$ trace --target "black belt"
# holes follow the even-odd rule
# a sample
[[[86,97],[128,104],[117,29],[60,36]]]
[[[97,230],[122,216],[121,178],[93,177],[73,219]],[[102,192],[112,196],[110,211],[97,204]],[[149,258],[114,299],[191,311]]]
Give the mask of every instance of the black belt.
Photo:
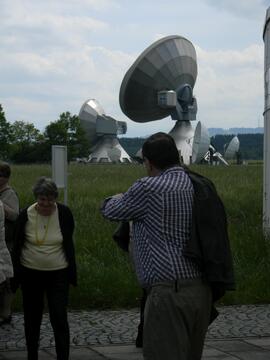
[[[195,278],[193,279],[179,279],[167,281],[163,281],[157,282],[154,284],[146,288],[147,294],[149,294],[152,288],[159,286],[169,287],[174,289],[176,293],[180,287],[181,288],[191,286],[201,285],[205,283],[202,279],[203,278]]]

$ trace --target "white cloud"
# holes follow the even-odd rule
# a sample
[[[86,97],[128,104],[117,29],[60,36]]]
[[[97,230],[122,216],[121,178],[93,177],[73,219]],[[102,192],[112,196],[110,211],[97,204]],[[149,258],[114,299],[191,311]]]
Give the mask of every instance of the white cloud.
[[[221,123],[223,127],[242,126],[256,126],[257,122],[263,111],[263,46],[253,45],[245,49],[237,51],[207,51],[197,47],[197,52],[199,68],[198,82],[195,86],[195,91],[198,97],[199,109],[198,118],[206,122],[208,127],[219,127]]]
[[[118,94],[123,75],[134,60],[134,56],[120,51],[114,51],[101,47],[84,46],[79,55],[75,49],[66,53],[64,51],[60,51],[41,57],[33,53],[7,54],[4,58],[0,59],[6,67],[5,72],[9,72],[6,78],[0,83],[1,102],[5,106],[11,107],[11,111],[7,111],[7,115],[10,116],[9,121],[22,120],[33,122],[38,125],[43,124],[46,117],[48,122],[56,120],[61,112],[66,111],[70,111],[74,113],[78,113],[81,105],[87,98],[96,98],[102,105],[108,115],[115,116],[116,118],[123,117],[118,104]],[[12,70],[20,74],[20,82],[15,78],[11,83]],[[42,108],[45,113],[35,113],[33,106],[36,100],[38,108]],[[19,101],[21,95],[23,101]],[[32,99],[27,102],[27,98]],[[31,117],[31,107],[33,112]]]
[[[79,3],[81,7],[82,6],[85,5],[95,10],[102,11],[111,10],[109,9],[115,8],[119,8],[119,5],[117,1],[107,0],[68,0],[71,4],[75,4],[75,5]]]
[[[3,54],[0,60],[1,67],[7,71],[13,72],[14,71],[19,72],[21,77],[23,75],[29,77],[29,76],[36,77],[36,81],[41,80],[38,78],[48,75],[59,75],[64,74],[63,67],[57,66],[52,56],[51,55],[45,56],[29,52],[17,52],[8,54],[10,53]],[[2,82],[4,77],[5,79],[5,75],[2,76]]]
[[[26,11],[6,19],[3,19],[2,26],[12,27],[13,26],[20,27],[25,29],[38,28],[36,29],[46,28],[50,28],[57,31],[62,31],[93,30],[97,30],[107,28],[107,24],[101,21],[85,16],[72,16],[68,15],[64,16],[51,14],[37,14],[34,16]]]
[[[42,130],[49,124],[44,120],[44,114],[52,113],[52,106],[45,101],[31,100],[23,96],[17,97],[11,97],[5,97],[3,104],[5,111],[6,118],[9,120],[9,113],[15,113],[19,115],[12,120],[14,121],[18,120],[22,120],[26,122],[30,122],[35,124],[35,126]]]
[[[254,44],[242,50],[219,50],[210,52],[202,49],[198,46],[196,46],[197,57],[200,64],[205,66],[210,64],[217,66],[222,66],[227,69],[231,68],[231,70],[235,68],[244,67],[259,67],[263,66],[263,45]]]
[[[6,48],[10,45],[14,46],[12,50],[30,48],[37,52],[46,50],[49,51],[52,47],[78,46],[86,42],[99,32],[106,32],[109,28],[109,24],[91,13],[88,8],[80,8],[78,13],[73,1],[63,3],[61,2],[46,1],[45,5],[40,1],[19,1],[15,0],[13,1],[5,2],[0,16],[1,26],[1,37],[2,43]],[[104,5],[110,1],[103,1]],[[97,2],[93,1],[90,3],[94,4]],[[73,8],[68,6],[73,4]],[[87,3],[86,0],[82,3]]]
[[[267,5],[265,0],[232,0],[204,0],[206,3],[220,10],[224,10],[237,16],[242,17],[246,17],[253,18],[260,17],[262,10],[266,8],[266,4]]]
[[[46,2],[39,0],[24,0],[23,2],[20,0],[1,0],[1,6],[2,14],[14,14],[19,12],[23,10],[31,12],[31,11],[38,12],[58,12],[60,13],[69,11],[70,12],[80,12],[82,15],[84,10],[90,11],[105,12],[110,11],[113,9],[118,9],[119,5],[117,1],[111,0],[65,0],[64,2],[61,0],[46,0]]]

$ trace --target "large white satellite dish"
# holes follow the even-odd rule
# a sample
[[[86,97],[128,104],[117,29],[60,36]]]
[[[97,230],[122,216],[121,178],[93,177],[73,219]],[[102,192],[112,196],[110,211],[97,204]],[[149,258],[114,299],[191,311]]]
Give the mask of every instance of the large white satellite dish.
[[[119,97],[120,106],[123,112],[132,120],[138,122],[147,122],[161,119],[170,115],[175,120],[196,120],[197,104],[192,92],[197,76],[197,65],[195,49],[191,42],[183,37],[176,35],[164,37],[151,45],[141,54],[130,68],[125,75],[121,85]]]
[[[170,132],[175,141],[183,162],[188,164],[202,160],[209,147],[210,141],[206,128],[199,123],[195,131],[195,144],[194,141],[194,130],[191,124],[191,120],[196,120],[197,104],[193,91],[197,76],[197,64],[195,48],[191,42],[185,38],[177,35],[164,37],[151,45],[141,54],[130,68],[125,75],[121,85],[119,97],[120,106],[123,112],[132,120],[138,122],[147,122],[161,119],[170,115],[172,119],[176,121],[175,125]]]
[[[91,163],[130,163],[131,159],[119,142],[117,135],[126,133],[126,123],[122,121],[118,121],[109,116],[106,115],[101,105],[94,99],[89,99],[83,103],[79,113],[79,118],[82,126],[86,133],[92,147],[88,160]]]

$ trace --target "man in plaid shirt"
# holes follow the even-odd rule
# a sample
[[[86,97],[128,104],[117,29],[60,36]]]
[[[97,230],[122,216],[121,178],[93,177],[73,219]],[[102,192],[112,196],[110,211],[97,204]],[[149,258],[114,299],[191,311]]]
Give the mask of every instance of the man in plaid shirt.
[[[136,274],[142,287],[147,289],[148,294],[145,311],[143,338],[143,352],[145,360],[200,360],[205,336],[209,322],[212,298],[209,285],[202,280],[202,274],[198,266],[192,259],[184,257],[182,253],[191,235],[193,195],[193,186],[187,174],[180,165],[179,154],[174,141],[170,136],[164,133],[157,133],[148,138],[142,147],[142,154],[148,176],[138,180],[123,194],[118,194],[106,199],[102,207],[102,214],[109,220],[118,220],[132,221],[132,230],[133,252]]]

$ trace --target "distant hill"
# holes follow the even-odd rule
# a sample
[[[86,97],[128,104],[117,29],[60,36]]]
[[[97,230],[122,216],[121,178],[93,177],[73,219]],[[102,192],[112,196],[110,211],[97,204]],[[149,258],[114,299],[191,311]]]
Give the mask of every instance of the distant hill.
[[[264,132],[264,128],[263,127],[249,128],[243,128],[245,127],[238,128],[237,127],[233,128],[226,129],[220,128],[208,128],[209,133],[210,137],[218,134],[219,135],[227,135],[234,134],[232,135],[245,134],[261,134]]]

